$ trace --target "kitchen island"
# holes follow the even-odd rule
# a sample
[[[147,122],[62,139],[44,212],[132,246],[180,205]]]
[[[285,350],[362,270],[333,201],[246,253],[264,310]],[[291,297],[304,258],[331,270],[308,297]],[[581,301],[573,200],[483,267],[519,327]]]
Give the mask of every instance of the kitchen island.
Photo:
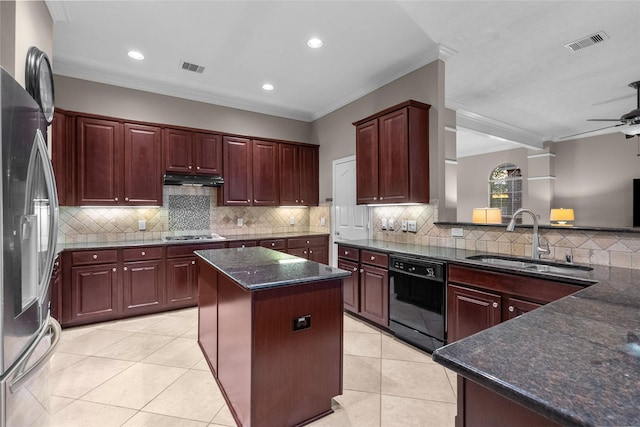
[[[303,425],[332,412],[331,398],[342,393],[342,278],[348,276],[349,272],[261,247],[196,251],[198,276],[199,320],[198,341],[211,370],[223,393],[238,426],[292,426]]]
[[[458,412],[456,420],[456,427],[487,426],[640,426],[640,288],[637,284],[640,272],[634,272],[633,282],[604,281],[511,320],[436,350],[432,358],[458,374]]]

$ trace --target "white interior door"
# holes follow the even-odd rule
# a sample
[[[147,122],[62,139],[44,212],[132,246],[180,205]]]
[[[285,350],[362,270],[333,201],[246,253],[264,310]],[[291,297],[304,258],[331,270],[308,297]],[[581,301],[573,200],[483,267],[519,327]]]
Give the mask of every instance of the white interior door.
[[[332,227],[332,237],[331,266],[337,266],[337,252],[333,243],[338,241],[365,239],[369,238],[369,208],[365,205],[356,205],[356,168],[355,156],[344,158],[333,161],[333,203],[331,227]]]

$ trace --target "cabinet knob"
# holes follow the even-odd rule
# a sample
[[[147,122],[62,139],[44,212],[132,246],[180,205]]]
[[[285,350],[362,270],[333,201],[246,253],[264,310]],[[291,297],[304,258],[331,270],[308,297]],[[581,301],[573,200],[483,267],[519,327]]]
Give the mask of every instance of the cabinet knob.
[[[241,248],[245,248],[245,245],[243,244],[242,243]]]
[[[111,271],[116,272],[117,269],[115,267],[111,269],[113,270]]]
[[[195,261],[191,261],[191,264],[194,265],[197,263]]]
[[[360,269],[360,273],[364,273],[364,269]]]
[[[300,200],[296,199],[296,203],[300,202],[298,201]]]
[[[247,203],[250,203],[252,201],[248,200],[247,199]]]
[[[128,271],[128,267],[125,266],[124,269],[124,271]],[[115,270],[115,269],[114,268],[114,270]]]
[[[129,201],[129,198],[127,197],[125,197],[125,201]]]
[[[305,254],[306,256],[307,252],[306,249],[305,251],[304,249],[303,254]]]
[[[497,308],[498,307],[498,303],[497,302],[493,302],[492,304],[493,308]]]
[[[377,200],[377,197],[375,195],[373,199],[376,200]]]
[[[272,241],[271,246],[274,247],[275,245],[274,241],[273,243]]]
[[[349,251],[346,251],[345,249],[344,253],[345,257],[347,255],[349,255]]]
[[[353,270],[355,272],[357,272],[358,268],[357,270],[357,267],[354,267]]]
[[[380,197],[380,200],[383,200],[383,197]]]
[[[145,250],[144,252],[143,250],[141,253],[142,256],[145,256],[146,254]]]
[[[195,168],[198,170],[200,170],[200,167],[198,166]]]
[[[508,312],[514,312],[514,308],[513,306],[509,306],[508,310],[510,311]]]
[[[92,257],[93,259],[97,259],[98,257],[97,253],[96,255],[95,253]]]
[[[119,200],[117,196],[114,200],[117,202]]]
[[[308,240],[305,242],[308,244],[310,244],[310,241]]]
[[[304,200],[301,200],[300,203],[304,203]]]
[[[56,268],[58,265],[59,267],[59,263],[57,260],[55,263]]]
[[[310,249],[309,254],[313,254],[313,251],[311,250]]]
[[[372,256],[370,257],[371,261],[373,261],[377,258],[374,256]]]
[[[189,170],[192,170],[192,166],[190,164],[188,167]]]

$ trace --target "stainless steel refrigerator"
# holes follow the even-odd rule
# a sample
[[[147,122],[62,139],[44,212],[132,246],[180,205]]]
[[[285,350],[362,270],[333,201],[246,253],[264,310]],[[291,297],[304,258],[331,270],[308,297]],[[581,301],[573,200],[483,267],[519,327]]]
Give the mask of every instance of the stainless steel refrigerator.
[[[1,97],[1,171],[2,185],[0,189],[1,212],[0,223],[2,254],[0,258],[0,427],[22,427],[47,425],[49,413],[48,362],[56,348],[60,335],[60,326],[50,315],[50,293],[49,284],[55,258],[58,222],[58,204],[52,167],[47,151],[46,138],[47,124],[39,104],[2,68],[0,81]]]

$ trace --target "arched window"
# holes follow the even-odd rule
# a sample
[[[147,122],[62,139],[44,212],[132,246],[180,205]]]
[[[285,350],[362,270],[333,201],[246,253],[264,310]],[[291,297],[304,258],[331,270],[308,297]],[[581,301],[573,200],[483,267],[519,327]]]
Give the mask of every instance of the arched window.
[[[489,179],[489,206],[493,208],[500,208],[503,220],[510,220],[516,210],[522,207],[522,181],[521,170],[517,165],[509,163],[504,163],[495,168],[490,174]]]

